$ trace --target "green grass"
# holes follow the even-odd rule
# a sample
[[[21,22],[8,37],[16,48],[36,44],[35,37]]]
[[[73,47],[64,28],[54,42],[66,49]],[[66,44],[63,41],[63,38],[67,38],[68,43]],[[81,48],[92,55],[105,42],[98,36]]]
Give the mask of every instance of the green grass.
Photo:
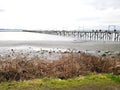
[[[19,81],[5,82],[1,82],[0,85],[0,90],[120,90],[120,76],[118,76],[110,74],[88,74],[90,75],[75,77],[77,78],[71,78],[64,80],[59,79],[55,78],[46,78],[38,79],[23,81]]]

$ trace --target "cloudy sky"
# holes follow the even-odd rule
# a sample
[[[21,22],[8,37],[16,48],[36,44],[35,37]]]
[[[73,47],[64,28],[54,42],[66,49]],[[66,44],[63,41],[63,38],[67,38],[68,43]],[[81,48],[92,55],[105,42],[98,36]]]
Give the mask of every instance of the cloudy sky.
[[[120,0],[0,0],[0,28],[13,28],[32,29],[75,29],[80,28],[78,29],[83,29],[83,27],[103,26],[106,25],[120,25]]]

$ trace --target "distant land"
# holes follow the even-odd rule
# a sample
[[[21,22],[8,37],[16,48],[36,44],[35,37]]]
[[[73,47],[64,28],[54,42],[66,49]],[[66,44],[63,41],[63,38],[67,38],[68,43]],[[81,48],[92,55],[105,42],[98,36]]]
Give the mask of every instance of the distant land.
[[[24,30],[21,29],[0,29],[0,32],[20,32]]]

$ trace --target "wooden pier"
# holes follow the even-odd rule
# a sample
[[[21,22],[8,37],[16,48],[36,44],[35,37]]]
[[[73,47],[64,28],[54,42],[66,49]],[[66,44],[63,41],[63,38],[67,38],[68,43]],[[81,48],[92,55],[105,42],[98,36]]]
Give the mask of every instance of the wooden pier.
[[[31,32],[42,33],[46,34],[59,35],[60,36],[71,37],[81,40],[86,40],[101,41],[115,41],[119,42],[120,40],[120,30],[112,30],[114,31],[104,30],[105,31],[99,30],[85,31],[68,31],[64,30],[60,31],[54,30],[49,30],[51,31],[45,30],[46,31],[42,30],[44,31],[28,31]]]

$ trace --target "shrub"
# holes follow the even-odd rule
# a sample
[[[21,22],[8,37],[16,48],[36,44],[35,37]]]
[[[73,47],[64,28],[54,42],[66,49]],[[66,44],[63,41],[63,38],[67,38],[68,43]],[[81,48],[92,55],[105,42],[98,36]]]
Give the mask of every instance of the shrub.
[[[1,59],[0,62],[0,81],[4,81],[19,80],[25,80],[37,78],[46,77],[54,77],[62,79],[65,79],[78,76],[81,75],[85,75],[89,73],[111,73],[120,75],[119,71],[120,71],[118,67],[116,67],[120,65],[120,59],[118,58],[110,58],[94,56],[89,54],[81,53],[76,53],[70,52],[72,53],[67,53],[63,54],[63,56],[58,60],[49,61],[47,60],[42,60],[36,56],[35,57],[28,60],[26,56],[22,57],[18,57],[14,59],[9,58]]]

